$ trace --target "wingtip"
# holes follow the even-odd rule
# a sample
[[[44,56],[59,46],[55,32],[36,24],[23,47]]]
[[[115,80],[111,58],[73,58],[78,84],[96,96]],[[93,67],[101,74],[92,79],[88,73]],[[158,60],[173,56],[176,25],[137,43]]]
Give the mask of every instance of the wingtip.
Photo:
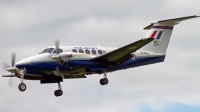
[[[200,17],[200,16],[196,15],[192,15],[194,16],[189,16],[195,18],[197,17]]]

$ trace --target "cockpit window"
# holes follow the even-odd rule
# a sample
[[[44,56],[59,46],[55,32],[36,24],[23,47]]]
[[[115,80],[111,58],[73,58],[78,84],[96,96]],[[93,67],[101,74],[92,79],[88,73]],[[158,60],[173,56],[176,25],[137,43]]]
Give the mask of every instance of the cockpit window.
[[[40,53],[39,54],[47,53],[51,53],[54,49],[55,48],[48,48],[46,49]]]
[[[44,50],[38,54],[41,54],[47,51],[47,49]]]
[[[50,48],[45,52],[50,53],[54,50],[54,48]]]

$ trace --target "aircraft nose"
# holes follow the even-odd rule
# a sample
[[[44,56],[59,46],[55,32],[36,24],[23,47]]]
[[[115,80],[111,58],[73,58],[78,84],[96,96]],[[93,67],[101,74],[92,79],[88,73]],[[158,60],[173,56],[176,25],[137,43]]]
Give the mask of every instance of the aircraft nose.
[[[23,68],[31,64],[31,63],[33,59],[33,57],[30,57],[26,58],[22,60],[21,60],[14,65],[18,68]]]

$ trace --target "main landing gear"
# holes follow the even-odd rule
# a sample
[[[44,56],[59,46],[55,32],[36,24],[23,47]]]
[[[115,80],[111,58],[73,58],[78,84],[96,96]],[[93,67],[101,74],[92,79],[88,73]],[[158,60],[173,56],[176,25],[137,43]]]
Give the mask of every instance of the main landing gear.
[[[55,89],[54,94],[57,98],[58,96],[62,96],[63,92],[61,89],[61,85],[59,81],[58,83],[58,90],[56,90]]]
[[[20,78],[21,83],[18,85],[18,89],[22,92],[24,92],[26,90],[26,86],[23,82],[25,72],[26,72],[25,68],[23,69],[21,69],[19,70]]]
[[[100,79],[100,84],[102,85],[106,85],[110,82],[109,81],[107,78],[106,72],[104,72],[104,78]]]

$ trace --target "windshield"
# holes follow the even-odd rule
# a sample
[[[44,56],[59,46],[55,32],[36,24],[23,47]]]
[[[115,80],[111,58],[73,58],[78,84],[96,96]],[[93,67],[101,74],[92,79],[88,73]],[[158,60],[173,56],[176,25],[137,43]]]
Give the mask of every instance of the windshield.
[[[48,48],[44,50],[40,53],[39,54],[47,53],[51,53],[54,49],[55,48]]]

